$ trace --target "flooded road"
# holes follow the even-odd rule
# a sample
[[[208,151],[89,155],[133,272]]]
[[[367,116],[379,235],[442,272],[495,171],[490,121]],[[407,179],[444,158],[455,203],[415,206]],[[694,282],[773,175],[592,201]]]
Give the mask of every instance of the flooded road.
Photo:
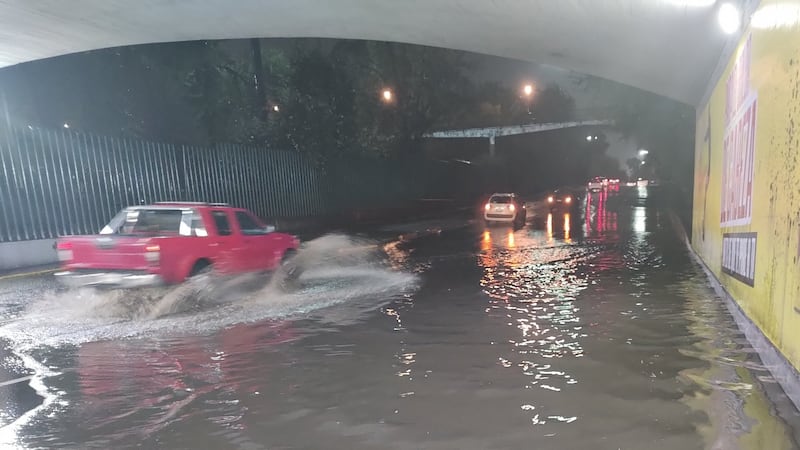
[[[526,227],[516,230],[468,225],[398,239],[399,229],[388,227],[363,238],[330,235],[309,243],[314,262],[297,287],[287,292],[271,284],[250,288],[218,282],[136,298],[105,292],[59,292],[47,277],[9,280],[0,284],[0,334],[7,385],[0,386],[0,445],[4,448],[54,448],[429,449],[796,449],[800,419],[694,264],[652,192],[633,190],[616,195],[594,194],[568,213],[535,212]]]

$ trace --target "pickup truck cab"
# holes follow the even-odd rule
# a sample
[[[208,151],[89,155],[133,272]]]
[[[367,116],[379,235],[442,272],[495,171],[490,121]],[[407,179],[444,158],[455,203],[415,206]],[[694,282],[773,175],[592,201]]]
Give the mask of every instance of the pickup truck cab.
[[[57,278],[69,286],[140,287],[180,283],[195,275],[210,271],[227,276],[250,272],[274,271],[298,250],[299,240],[292,235],[276,232],[274,227],[266,225],[248,210],[222,204],[170,202],[144,206],[134,206],[123,209],[96,235],[63,237],[58,239],[56,247],[63,271],[56,273]]]

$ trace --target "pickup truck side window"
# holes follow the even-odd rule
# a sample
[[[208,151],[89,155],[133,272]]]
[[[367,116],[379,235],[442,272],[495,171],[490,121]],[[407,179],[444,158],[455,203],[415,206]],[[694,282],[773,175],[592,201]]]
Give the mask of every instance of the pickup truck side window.
[[[235,216],[240,228],[242,234],[247,235],[262,235],[267,234],[266,229],[260,224],[249,214],[243,211],[236,211]]]
[[[217,231],[218,235],[223,236],[228,236],[232,234],[232,230],[230,224],[227,213],[224,211],[212,211],[212,215]]]
[[[207,237],[208,235],[206,228],[201,215],[197,210],[192,211],[191,225],[190,223],[192,235],[199,237]]]

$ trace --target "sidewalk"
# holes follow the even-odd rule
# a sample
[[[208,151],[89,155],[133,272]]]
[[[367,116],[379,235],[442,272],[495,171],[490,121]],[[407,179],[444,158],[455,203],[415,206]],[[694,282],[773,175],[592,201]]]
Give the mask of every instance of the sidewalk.
[[[29,267],[25,267],[4,271],[0,271],[0,281],[37,275],[48,274],[57,271],[59,267],[57,263],[49,264]]]

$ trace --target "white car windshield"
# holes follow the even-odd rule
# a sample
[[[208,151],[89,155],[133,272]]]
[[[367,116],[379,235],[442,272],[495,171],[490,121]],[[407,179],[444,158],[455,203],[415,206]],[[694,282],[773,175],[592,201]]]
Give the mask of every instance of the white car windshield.
[[[490,203],[503,204],[507,204],[512,203],[512,197],[510,196],[504,195],[506,196],[492,196],[490,200]]]

